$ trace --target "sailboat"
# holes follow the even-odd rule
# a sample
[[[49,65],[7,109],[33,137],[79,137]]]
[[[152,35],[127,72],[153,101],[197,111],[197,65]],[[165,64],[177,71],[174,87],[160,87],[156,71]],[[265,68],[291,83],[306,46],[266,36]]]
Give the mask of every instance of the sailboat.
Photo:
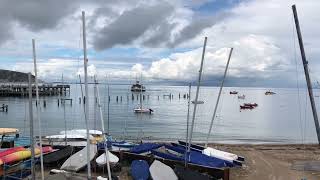
[[[140,91],[140,97],[139,98],[140,102],[139,107],[135,108],[134,111],[136,113],[147,113],[152,114],[150,113],[154,112],[154,110],[150,108],[144,108],[142,105],[142,88]]]

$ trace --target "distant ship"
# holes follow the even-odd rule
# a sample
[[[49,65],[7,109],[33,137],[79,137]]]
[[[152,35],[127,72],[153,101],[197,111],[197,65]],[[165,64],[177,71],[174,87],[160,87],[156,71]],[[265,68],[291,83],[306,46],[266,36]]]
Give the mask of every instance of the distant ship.
[[[139,81],[135,81],[137,82],[131,86],[131,91],[134,92],[142,92],[146,91],[145,85],[144,87],[142,84],[141,85]]]

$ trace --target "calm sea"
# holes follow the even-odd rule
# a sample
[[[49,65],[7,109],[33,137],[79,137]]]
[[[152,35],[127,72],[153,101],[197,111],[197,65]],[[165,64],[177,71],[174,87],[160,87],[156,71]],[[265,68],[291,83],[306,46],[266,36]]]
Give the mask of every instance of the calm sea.
[[[210,138],[210,142],[229,143],[316,143],[316,134],[308,97],[305,89],[283,89],[271,89],[278,94],[269,96],[263,95],[267,88],[254,88],[226,87],[223,91]],[[182,96],[188,92],[188,87],[180,86],[147,86],[147,90],[144,94],[143,106],[154,109],[154,114],[134,114],[133,109],[139,105],[138,93],[134,93],[134,100],[132,100],[132,94],[129,90],[130,86],[126,85],[110,85],[110,107],[108,116],[107,86],[101,83],[99,87],[105,128],[110,130],[111,135],[116,138],[135,139],[172,140],[185,139],[187,116],[187,100]],[[63,98],[73,98],[72,106],[68,101],[65,105],[58,105],[58,96],[40,97],[40,117],[42,124],[42,135],[56,134],[65,129],[85,128],[85,122],[83,104],[78,102],[81,95],[80,85],[72,85],[70,94]],[[21,134],[28,135],[29,131],[28,98],[10,97],[0,97],[0,104],[9,104],[9,112],[0,112],[0,127],[12,127],[20,129]],[[205,141],[219,89],[215,87],[201,87],[199,99],[205,103],[198,105],[196,116],[193,136],[195,141]],[[101,129],[100,113],[94,102],[94,86],[89,84],[90,128]],[[258,107],[252,110],[240,110],[239,105],[245,102],[253,102],[258,103]],[[234,95],[228,93],[233,90],[237,90],[240,95],[245,94],[247,98],[243,100]],[[317,107],[319,107],[319,90],[315,90]],[[195,95],[196,87],[192,87],[191,100]],[[34,101],[34,120],[38,128],[35,110],[35,99]],[[190,108],[190,121],[192,117],[193,104]],[[171,93],[173,96],[172,100],[166,96]],[[45,99],[46,107],[42,106]]]

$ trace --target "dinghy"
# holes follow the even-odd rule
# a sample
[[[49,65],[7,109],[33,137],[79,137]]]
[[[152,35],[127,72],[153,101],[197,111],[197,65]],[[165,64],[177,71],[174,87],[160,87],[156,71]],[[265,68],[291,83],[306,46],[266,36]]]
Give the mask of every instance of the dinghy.
[[[97,152],[97,146],[94,144],[90,144],[89,147],[87,146],[78,152],[67,159],[63,164],[60,169],[64,170],[69,171],[77,172],[78,171],[87,165],[87,161],[88,159],[91,161],[93,159]],[[87,155],[87,148],[90,148],[90,155],[88,158]]]
[[[96,160],[96,163],[100,166],[102,166],[106,165],[107,161],[106,163],[106,154],[105,152],[99,156]],[[119,158],[116,155],[112,154],[109,150],[108,152],[108,156],[110,164],[115,164],[119,162]]]
[[[134,160],[133,162],[132,160],[131,167],[131,175],[133,179],[134,180],[148,180],[150,175],[149,168],[149,167],[148,163],[144,160]]]
[[[124,141],[119,141],[121,142],[111,142],[112,150],[118,151],[122,150],[124,151],[128,151],[135,146],[137,145],[135,144]]]
[[[153,180],[178,180],[178,178],[174,172],[172,168],[161,162],[157,160],[154,160],[154,161],[151,165],[149,169],[150,171],[151,176]]]
[[[154,149],[156,149],[162,146],[163,146],[163,144],[149,143],[142,143],[142,144],[135,146],[129,150],[131,151],[129,152],[139,154],[148,152]]]
[[[154,111],[152,109],[148,108],[143,108],[137,107],[139,108],[135,108],[134,111],[136,113],[150,113],[150,114]]]
[[[212,148],[207,149],[209,150],[204,151],[206,148],[202,146],[191,144],[191,147],[202,151],[202,153],[207,154],[205,155],[209,155],[209,153],[206,151],[210,151],[210,157],[211,156],[215,155],[214,154],[214,152],[218,152],[220,156],[220,154],[221,154],[226,157],[233,157],[234,159],[235,160],[240,161],[244,161],[245,159],[244,157],[240,156],[237,155],[232,153],[219,150]],[[182,141],[178,141],[178,143],[182,145],[186,145],[186,142]],[[211,150],[209,149],[213,149],[213,151]]]
[[[62,161],[66,159],[71,156],[74,152],[74,147],[70,146],[67,146],[63,148],[56,151],[54,151],[50,153],[43,156],[43,163],[48,164],[53,164],[53,163],[57,164]]]
[[[184,180],[213,180],[214,178],[208,175],[202,174],[196,171],[191,170],[183,167],[181,166],[175,166],[174,171],[179,178],[179,179]]]

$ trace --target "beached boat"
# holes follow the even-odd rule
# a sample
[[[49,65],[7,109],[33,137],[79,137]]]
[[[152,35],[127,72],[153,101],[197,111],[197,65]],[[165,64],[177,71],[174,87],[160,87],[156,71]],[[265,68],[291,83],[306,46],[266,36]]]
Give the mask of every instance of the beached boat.
[[[165,164],[157,160],[154,160],[149,169],[151,176],[152,179],[155,180],[178,180],[178,178],[176,174],[175,173],[172,168]]]
[[[145,85],[144,87],[142,84],[141,85],[139,81],[135,81],[137,82],[131,86],[131,91],[134,92],[142,92],[146,91]]]
[[[47,154],[43,156],[43,163],[48,164],[58,164],[63,161],[70,157],[75,151],[75,148],[72,146],[67,146],[63,148],[52,152]]]
[[[238,95],[238,99],[245,99],[245,95],[244,94],[242,95]]]
[[[89,161],[93,160],[93,159],[97,152],[97,146],[94,144],[90,144],[89,147],[87,146],[78,152],[74,154],[66,160],[63,164],[60,169],[64,170],[69,171],[77,172],[87,165],[87,161],[89,160]],[[90,148],[90,155],[88,158],[87,155],[87,148]]]
[[[6,164],[10,164],[16,162],[27,159],[31,157],[31,150],[29,149],[25,149],[27,150],[22,150],[14,152],[0,158],[0,165]],[[52,147],[48,146],[44,147],[42,147],[42,152],[44,153],[48,153],[52,151]],[[35,155],[39,155],[40,153],[40,148],[35,148]]]
[[[212,180],[215,179],[211,176],[204,174],[201,173],[197,171],[193,170],[180,166],[175,166],[174,171],[179,178],[179,179],[184,180]]]
[[[179,161],[183,161],[187,158],[188,163],[191,163],[203,166],[218,168],[229,167],[233,167],[238,165],[232,162],[224,160],[219,158],[208,156],[196,151],[190,151],[187,155],[184,147],[178,147],[167,145],[163,146],[165,147],[166,151],[155,150],[151,150],[151,153],[155,155],[156,156],[167,159],[175,160]]]
[[[102,166],[106,165],[107,161],[106,160],[107,156],[106,158],[106,154],[105,152],[99,156],[96,160],[97,165]],[[110,164],[113,165],[119,162],[119,158],[115,155],[110,152],[109,150],[108,152],[108,156]]]
[[[238,92],[236,91],[231,91],[228,93],[233,94],[238,94]]]
[[[230,157],[234,160],[240,161],[241,162],[245,160],[244,157],[228,152],[219,150],[214,148],[207,147],[207,148],[204,147],[199,145],[191,144],[191,146],[192,148],[200,150],[202,153],[208,155],[213,156],[217,156]],[[180,144],[185,146],[187,144],[183,141],[178,141],[179,143]]]
[[[143,160],[133,160],[131,164],[131,175],[133,179],[134,180],[148,180],[150,176],[149,167],[147,161]]]

